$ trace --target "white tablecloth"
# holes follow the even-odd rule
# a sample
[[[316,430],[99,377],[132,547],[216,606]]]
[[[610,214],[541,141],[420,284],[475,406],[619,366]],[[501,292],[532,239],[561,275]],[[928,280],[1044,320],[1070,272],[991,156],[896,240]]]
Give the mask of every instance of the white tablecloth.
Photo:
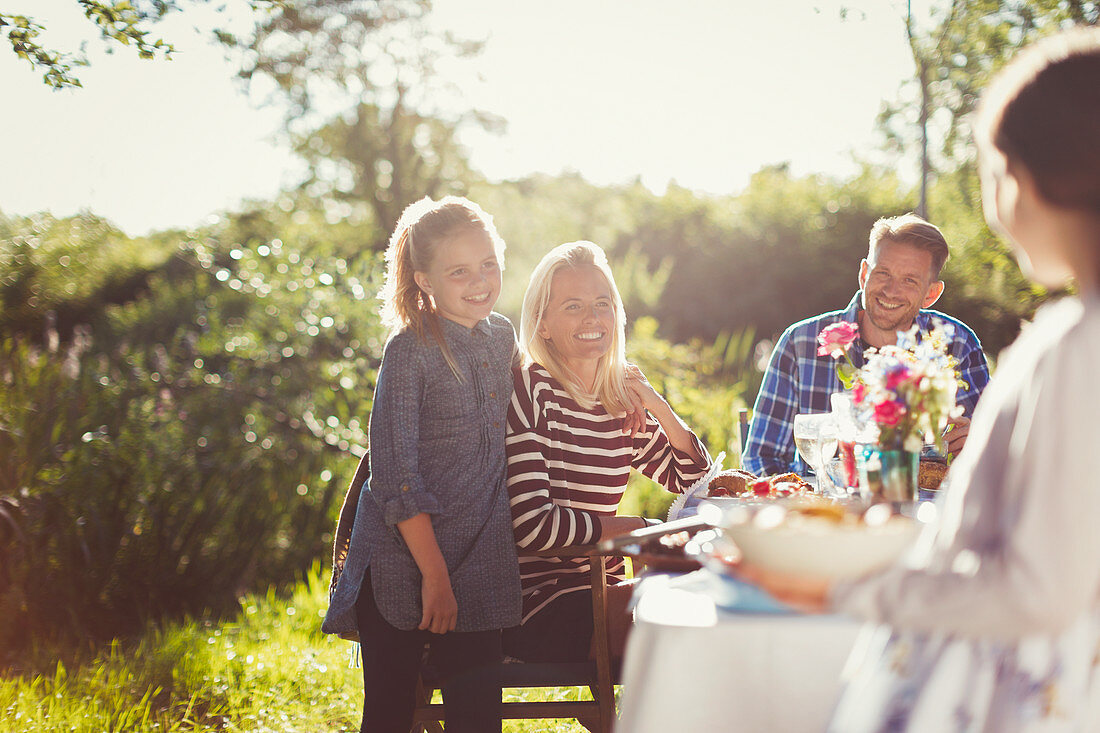
[[[624,661],[622,711],[615,733],[665,733],[695,731],[729,731],[790,733],[823,731],[840,690],[842,671],[861,624],[845,617],[731,613],[716,607],[708,594],[676,586],[678,581],[659,576],[644,581]]]

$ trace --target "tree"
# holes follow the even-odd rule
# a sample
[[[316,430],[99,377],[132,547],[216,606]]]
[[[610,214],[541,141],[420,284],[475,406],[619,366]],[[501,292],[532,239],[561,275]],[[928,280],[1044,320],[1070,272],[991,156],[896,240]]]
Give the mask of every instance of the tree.
[[[110,44],[132,45],[141,58],[171,58],[174,47],[162,39],[150,36],[150,28],[171,12],[181,9],[179,0],[76,0],[85,17],[99,32],[101,37]],[[28,61],[33,69],[43,71],[43,82],[56,89],[60,89],[83,86],[74,72],[74,67],[87,66],[88,62],[83,53],[77,54],[44,46],[40,38],[47,25],[35,17],[0,12],[0,33],[7,39],[16,55]],[[280,4],[283,0],[247,0],[253,9]]]
[[[311,195],[355,202],[369,209],[380,231],[389,232],[404,207],[421,196],[460,192],[472,175],[455,135],[461,126],[473,123],[490,129],[500,122],[489,115],[464,109],[455,87],[443,83],[436,70],[440,64],[477,54],[482,44],[433,30],[428,20],[432,5],[430,0],[328,0],[324,2],[287,2],[258,23],[249,39],[222,34],[223,42],[242,53],[241,77],[249,84],[267,87],[286,107],[286,128],[311,171],[303,186]],[[381,248],[385,239],[373,243]]]
[[[914,79],[902,99],[884,105],[879,117],[879,124],[891,146],[902,151],[912,145],[914,121],[920,148],[922,176],[919,210],[928,217],[927,199],[929,180],[937,169],[948,171],[973,164],[974,152],[968,119],[989,79],[1020,49],[1038,37],[1072,25],[1094,25],[1100,22],[1100,2],[1092,0],[942,0],[931,9],[929,24],[919,23],[908,1],[904,21],[907,41],[914,60]],[[935,153],[940,165],[934,162],[930,142],[931,137],[940,137],[940,143]]]

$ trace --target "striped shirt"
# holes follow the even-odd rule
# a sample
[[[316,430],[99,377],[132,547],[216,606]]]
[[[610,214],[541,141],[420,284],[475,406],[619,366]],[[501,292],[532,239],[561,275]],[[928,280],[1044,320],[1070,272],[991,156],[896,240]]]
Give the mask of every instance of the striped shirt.
[[[572,399],[562,385],[538,364],[514,370],[514,390],[507,421],[508,484],[515,541],[521,549],[541,550],[591,544],[600,540],[599,516],[614,516],[633,467],[674,493],[684,491],[704,474],[709,466],[708,452],[695,435],[696,452],[702,459],[674,448],[656,419],[648,413],[645,428],[634,436],[622,434],[623,419],[611,415],[600,404],[588,410]],[[587,558],[520,558],[524,621],[563,593],[590,588]],[[608,562],[608,569],[613,578],[624,579],[622,559]]]

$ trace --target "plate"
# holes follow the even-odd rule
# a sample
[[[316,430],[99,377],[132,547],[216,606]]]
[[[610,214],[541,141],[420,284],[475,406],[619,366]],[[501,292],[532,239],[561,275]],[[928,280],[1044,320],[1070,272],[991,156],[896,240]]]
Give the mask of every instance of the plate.
[[[911,546],[922,526],[921,522],[913,518],[896,514],[877,521],[866,521],[850,516],[839,522],[824,517],[803,515],[776,505],[751,514],[730,513],[721,525],[725,536],[737,546],[745,562],[773,571],[833,580],[856,578],[891,565]]]

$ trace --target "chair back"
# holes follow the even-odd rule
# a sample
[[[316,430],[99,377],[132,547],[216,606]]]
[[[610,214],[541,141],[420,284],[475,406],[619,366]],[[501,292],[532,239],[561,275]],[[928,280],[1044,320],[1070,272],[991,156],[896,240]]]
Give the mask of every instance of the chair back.
[[[590,558],[590,576],[592,584],[593,640],[593,659],[580,662],[503,662],[500,669],[502,688],[589,687],[594,700],[535,700],[519,702],[502,702],[502,719],[540,719],[577,718],[589,730],[610,733],[614,719],[614,685],[618,674],[610,652],[607,612],[607,555],[592,545],[537,552],[520,552],[520,556],[557,557],[573,557],[584,556]],[[443,731],[438,722],[444,720],[443,705],[431,703],[431,697],[438,684],[437,680],[425,679],[423,673],[417,689],[417,700],[412,733],[435,733]]]
[[[740,451],[743,455],[746,446],[749,430],[748,408],[740,408],[738,411],[738,424]]]

